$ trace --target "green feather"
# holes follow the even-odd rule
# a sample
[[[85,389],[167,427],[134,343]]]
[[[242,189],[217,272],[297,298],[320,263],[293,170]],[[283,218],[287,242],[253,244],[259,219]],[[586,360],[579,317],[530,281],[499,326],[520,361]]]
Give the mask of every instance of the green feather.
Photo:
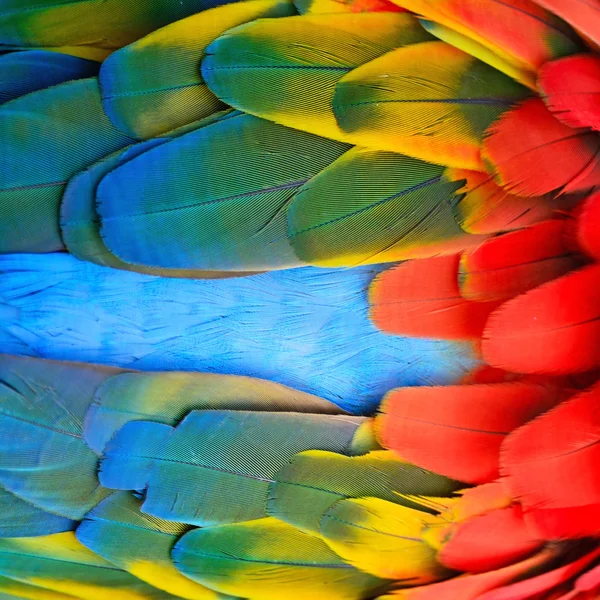
[[[27,502],[0,486],[0,537],[30,537],[75,530],[76,522],[42,510]]]
[[[0,162],[0,252],[50,252],[63,249],[59,229],[59,203],[68,180],[79,171],[106,155],[131,143],[131,139],[114,128],[102,110],[97,80],[93,78],[69,82],[23,96],[0,106],[0,143],[3,153]]]
[[[122,47],[165,25],[224,2],[217,0],[62,0],[2,0],[0,14],[0,44],[15,46],[75,46],[113,49]]]
[[[191,412],[174,430],[162,424],[143,421],[129,422],[121,428],[107,445],[99,476],[103,485],[117,489],[138,489],[147,487],[143,511],[160,518],[203,526],[255,519],[264,517],[269,486],[278,470],[299,452],[313,448],[343,453],[351,446],[355,432],[364,419],[355,417],[317,414],[204,410]]]
[[[72,519],[81,519],[85,513],[108,493],[99,485],[96,474],[98,458],[83,441],[82,432],[84,417],[96,389],[105,379],[121,371],[112,368],[5,355],[0,355],[0,482],[5,488],[27,501],[47,511]]]
[[[157,30],[140,40],[114,53],[103,63],[99,77],[105,111],[116,127],[130,136],[145,139],[202,118],[224,107],[205,84],[200,74],[200,65],[206,46],[228,29],[258,18],[289,16],[296,13],[290,0],[251,0],[219,7],[193,15]]]
[[[336,124],[331,105],[336,83],[351,70],[397,47],[420,42],[433,38],[423,30],[415,19],[407,14],[378,12],[380,13],[306,15],[276,19],[258,20],[228,31],[209,46],[202,64],[202,76],[215,95],[228,104],[251,114],[318,135],[346,142],[346,137]]]
[[[334,453],[313,450],[296,455],[274,475],[269,491],[267,513],[306,532],[319,534],[322,515],[340,499],[372,496],[410,507],[426,510],[417,502],[400,495],[419,496],[448,496],[465,485],[401,460],[388,451],[377,451],[358,457],[349,457]]]
[[[97,189],[98,209],[102,222],[102,235],[109,250],[126,262],[166,268],[250,271],[280,269],[302,265],[288,242],[286,215],[288,205],[299,188],[348,149],[347,145],[281,126],[247,115],[237,115],[214,123],[154,148],[112,171],[101,182]]]
[[[461,197],[455,193],[460,188],[459,184],[442,180],[443,167],[394,153],[376,151],[363,148],[353,148],[302,187],[295,197],[288,212],[289,234],[292,245],[300,258],[309,263],[321,266],[345,266],[401,260],[458,251],[478,238],[465,233],[454,219],[454,207]]]
[[[20,582],[75,596],[81,600],[96,600],[109,597],[113,600],[176,600],[174,596],[152,587],[93,553],[77,541],[73,532],[67,532],[42,537],[26,538],[0,538],[0,574]],[[39,598],[45,598],[40,592]]]
[[[77,530],[76,534],[79,541],[92,551],[119,567],[158,588],[188,600],[225,600],[232,597],[219,594],[184,577],[174,566],[171,559],[171,551],[178,538],[191,529],[188,525],[157,519],[140,512],[141,501],[128,492],[116,492],[103,501],[88,514]]]
[[[339,414],[344,412],[334,404],[313,395],[298,391],[277,383],[250,377],[204,373],[171,372],[167,373],[124,373],[108,379],[100,386],[86,415],[84,434],[85,441],[96,453],[101,453],[106,443],[122,425],[133,420],[149,420],[174,426],[192,410],[209,409],[298,412],[329,414]]]
[[[386,588],[387,582],[357,570],[344,562],[319,539],[299,531],[284,523],[272,518],[266,518],[253,521],[194,530],[184,535],[173,550],[173,558],[178,569],[193,580],[223,592],[259,600],[280,600],[287,597],[296,600],[360,600],[373,597]]]

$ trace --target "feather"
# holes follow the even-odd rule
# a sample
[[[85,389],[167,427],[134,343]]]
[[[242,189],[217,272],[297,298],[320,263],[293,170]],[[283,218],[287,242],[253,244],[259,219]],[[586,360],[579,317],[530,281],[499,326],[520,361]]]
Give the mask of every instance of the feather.
[[[353,148],[344,154],[303,186],[294,198],[288,212],[288,225],[290,240],[297,255],[306,262],[321,266],[350,266],[432,256],[442,253],[453,253],[474,245],[483,239],[466,234],[455,221],[453,213],[459,197],[454,193],[459,185],[440,180],[444,168],[395,153],[375,151],[363,148]]]
[[[100,482],[109,488],[134,490],[147,487],[142,511],[160,518],[203,526],[255,519],[266,516],[266,504],[269,486],[278,470],[297,453],[311,448],[344,453],[350,445],[356,429],[363,419],[355,417],[311,414],[205,410],[191,412],[174,430],[162,424],[140,421],[126,423],[107,444],[99,475]],[[227,501],[223,502],[223,493],[227,493]]]
[[[198,584],[183,576],[174,566],[171,559],[171,550],[180,536],[190,530],[189,526],[178,523],[157,519],[144,514],[140,509],[141,502],[128,492],[115,492],[88,513],[76,531],[77,539],[86,547],[111,563],[159,589],[167,591],[175,596],[192,600],[224,600],[229,598]]]
[[[99,66],[97,62],[49,51],[39,50],[40,51],[14,52],[0,56],[0,104],[11,100],[23,95],[68,81],[95,76],[98,72]]]
[[[458,285],[459,255],[409,261],[385,271],[374,280],[369,290],[370,318],[377,328],[385,332],[403,335],[434,338],[471,340],[479,338],[490,313],[498,305],[494,303],[472,303],[461,297]]]
[[[490,175],[480,172],[461,169],[447,168],[443,174],[443,179],[453,182],[462,182],[462,187],[456,191],[460,196],[454,207],[455,219],[464,230],[472,234],[488,234],[519,229],[550,218],[554,210],[559,209],[568,204],[568,200],[563,196],[554,199],[550,194],[539,197],[527,197],[510,194],[496,184]]]
[[[296,455],[273,476],[273,481],[269,487],[267,513],[307,533],[319,534],[323,515],[338,501],[345,498],[375,497],[425,512],[434,513],[435,509],[425,508],[418,498],[449,496],[460,487],[459,483],[406,462],[387,451],[376,451],[362,456],[350,457],[330,452],[311,450]]]
[[[83,360],[143,370],[181,370],[252,376],[273,381],[322,397],[355,414],[372,414],[386,390],[402,385],[443,384],[455,382],[474,366],[474,357],[466,344],[403,338],[381,334],[368,322],[366,290],[381,268],[373,266],[346,270],[305,268],[276,272],[240,279],[202,281],[160,278],[99,267],[63,254],[38,256],[24,255],[0,256],[0,346],[8,352],[66,360]]]
[[[289,16],[296,13],[291,0],[251,0],[247,2],[238,2],[199,13],[178,21],[158,30],[114,53],[103,63],[100,75],[100,85],[104,110],[115,126],[130,137],[144,139],[150,138],[180,126],[205,117],[224,107],[208,89],[200,76],[199,67],[207,45],[230,28],[258,18]]]
[[[504,383],[461,386],[403,388],[391,391],[384,399],[380,408],[381,413],[376,420],[376,430],[380,441],[384,447],[394,450],[405,459],[430,470],[470,483],[485,483],[497,479],[501,444],[509,433],[538,414],[554,406],[561,398],[554,387],[516,382]]]
[[[503,235],[488,240],[474,250],[464,252],[461,257],[459,272],[460,293],[465,298],[472,301],[487,302],[509,299],[556,278],[581,265],[581,260],[568,249],[564,235],[565,220],[549,220]]]
[[[600,386],[596,385],[569,400],[513,432],[504,443],[502,453],[502,469],[510,493],[521,501],[529,517],[536,523],[536,510],[569,509],[570,520],[566,522],[544,520],[537,527],[546,538],[563,537],[555,530],[568,529],[568,537],[580,537],[597,534],[600,529],[600,483],[594,475],[600,455],[600,429],[598,403],[600,396]],[[554,526],[554,531],[543,531],[545,523]],[[587,508],[594,508],[595,512],[591,514]],[[583,512],[580,519],[578,511],[580,507]]]
[[[66,1],[62,0],[3,0],[0,15],[0,44],[22,46],[81,46],[85,47],[113,49],[126,45],[158,28],[195,13],[226,2],[219,0],[187,0],[183,2],[175,0],[155,0],[150,4],[141,0]]]
[[[16,496],[0,486],[0,537],[29,537],[40,536],[74,530],[77,522],[42,510]]]
[[[344,412],[333,403],[279,384],[255,378],[231,375],[219,375],[207,373],[159,372],[155,373],[124,373],[107,379],[96,391],[93,402],[86,414],[84,428],[84,440],[99,455],[117,430],[127,422],[135,420],[148,420],[174,426],[192,410],[209,409],[297,412],[328,414],[339,414]]]
[[[4,577],[0,576],[0,600],[76,600],[75,596],[68,595],[39,587],[26,584]]]
[[[558,15],[572,26],[581,34],[597,45],[600,44],[600,5],[597,0],[535,0],[536,3]]]
[[[535,73],[543,64],[553,59],[573,53],[582,46],[569,26],[554,15],[530,0],[492,0],[483,4],[480,0],[397,0],[398,4],[428,19],[449,27],[481,44],[503,60],[523,70]]]
[[[501,568],[524,559],[540,549],[543,542],[531,535],[524,521],[521,508],[517,505],[490,511],[483,515],[477,516],[452,526],[447,534],[449,539],[443,544],[438,554],[438,559],[442,564],[451,569],[473,573],[481,573]]]
[[[409,589],[401,589],[379,597],[377,600],[478,600],[484,597],[484,593],[517,580],[524,579],[537,572],[560,555],[560,550],[553,547],[548,547],[533,556],[515,564],[497,570],[476,574],[467,574],[441,582]]]
[[[575,219],[575,233],[577,246],[588,256],[596,260],[600,260],[600,192],[595,192],[583,201]]]
[[[199,121],[183,126],[160,137],[129,146],[103,158],[70,179],[63,194],[60,209],[60,223],[62,239],[68,251],[82,260],[89,260],[97,264],[122,269],[169,277],[200,278],[216,278],[245,275],[249,272],[221,271],[205,271],[189,269],[154,268],[122,261],[108,250],[100,234],[100,221],[96,208],[96,191],[102,178],[117,167],[135,158],[144,152],[186,133],[230,117],[232,111],[223,111]]]
[[[202,75],[209,88],[221,100],[234,107],[281,124],[346,142],[346,136],[337,125],[331,106],[335,86],[339,79],[356,67],[373,59],[396,47],[421,42],[430,38],[413,17],[407,14],[382,12],[358,14],[319,14],[256,21],[230,30],[206,48],[206,57],[202,63]]]
[[[0,484],[12,493],[42,509],[70,519],[81,519],[86,512],[107,494],[98,483],[96,473],[98,459],[82,439],[83,418],[97,387],[108,377],[120,371],[111,368],[50,361],[40,359],[0,355]]]
[[[294,0],[295,7],[300,14],[360,13],[365,12],[405,12],[405,9],[393,3],[389,0]]]
[[[497,183],[510,193],[526,196],[538,196],[554,191],[565,193],[584,191],[600,184],[600,162],[596,159],[600,151],[600,139],[595,133],[588,130],[574,130],[558,121],[546,107],[540,98],[526,100],[516,108],[505,113],[487,130],[482,149],[482,157],[487,169],[493,176]]]
[[[600,131],[600,58],[591,54],[581,54],[554,61],[546,64],[540,72],[538,82],[543,99],[556,118],[568,126],[576,128],[589,127]]]
[[[510,371],[529,373],[565,374],[583,372],[596,368],[600,363],[600,265],[591,265],[547,283],[507,302],[491,315],[485,330],[482,345],[483,358],[488,364]]]
[[[384,578],[398,580],[405,586],[421,585],[442,579],[450,575],[450,571],[436,560],[436,552],[422,540],[420,535],[423,527],[437,518],[427,513],[402,506],[376,498],[365,498],[340,500],[325,513],[321,522],[321,535],[329,547],[348,563],[363,571]]]
[[[75,596],[81,600],[174,600],[176,598],[148,585],[93,553],[78,542],[73,531],[41,537],[27,538],[0,538],[0,574],[20,582]]]
[[[248,271],[288,268],[303,264],[291,249],[287,234],[286,213],[290,202],[303,184],[347,150],[347,145],[288,128],[248,115],[237,115],[213,123],[146,152],[109,173],[100,183],[97,190],[98,212],[102,221],[101,233],[109,250],[126,262],[169,268]],[[156,245],[156,240],[166,229],[169,233]],[[175,172],[170,166],[174,164],[179,165]]]
[[[59,203],[68,179],[80,170],[104,156],[129,144],[132,140],[115,129],[102,110],[97,80],[93,78],[64,83],[48,89],[37,91],[0,106],[0,144],[4,150],[0,168],[0,252],[48,252],[63,249],[59,231]]]
[[[260,600],[279,600],[283,597],[290,597],[296,600],[358,600],[372,596],[385,587],[387,582],[359,571],[346,563],[321,540],[297,530],[291,526],[272,518],[266,518],[249,522],[232,524],[193,530],[182,537],[176,545],[172,554],[176,566],[186,577],[224,593]]]
[[[473,518],[510,507],[513,502],[505,487],[503,482],[499,480],[491,483],[482,484],[456,492],[461,497],[456,499],[445,509],[441,511],[439,520],[431,524],[422,531],[422,539],[438,551],[447,541],[448,534],[453,532],[458,525],[468,521]]]
[[[455,47],[464,52],[473,56],[479,60],[489,65],[527,87],[533,90],[537,90],[536,85],[536,79],[534,74],[526,68],[521,65],[516,64],[496,53],[487,44],[481,43],[469,35],[465,35],[454,29],[441,24],[438,22],[420,19],[422,26],[430,33],[440,40]]]
[[[402,153],[427,161],[460,168],[484,170],[479,154],[482,136],[486,128],[505,111],[528,94],[528,90],[484,63],[444,42],[432,41],[396,49],[350,72],[337,83],[333,100],[333,109],[338,123],[349,142],[377,149]]]
[[[600,549],[596,549],[573,561],[544,573],[485,593],[478,597],[478,600],[534,600],[548,598],[548,593],[561,584],[567,582],[586,568],[600,557]]]

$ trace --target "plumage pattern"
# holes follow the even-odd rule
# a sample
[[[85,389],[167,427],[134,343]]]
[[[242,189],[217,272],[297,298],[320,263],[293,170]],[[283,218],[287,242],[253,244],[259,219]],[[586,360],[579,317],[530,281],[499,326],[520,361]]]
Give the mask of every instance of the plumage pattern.
[[[378,438],[384,447],[393,449],[402,457],[423,467],[469,483],[484,483],[493,481],[499,474],[499,460],[501,444],[514,429],[544,411],[555,406],[560,399],[555,388],[540,385],[516,382],[493,384],[477,384],[462,386],[400,388],[389,393],[382,402],[376,424]],[[439,453],[440,446],[446,450]]]
[[[472,352],[463,345],[433,340],[418,340],[382,335],[368,321],[366,291],[380,267],[364,267],[350,271],[305,269],[276,272],[237,280],[189,281],[160,278],[103,268],[63,255],[47,255],[41,262],[30,256],[0,256],[1,346],[11,353],[65,360],[82,360],[144,370],[184,370],[250,376],[271,380],[324,398],[355,414],[372,413],[387,390],[400,385],[447,384],[460,379],[473,364]]]
[[[42,600],[464,600],[594,600],[600,593],[600,489],[597,483],[599,363],[597,209],[600,172],[597,95],[600,6],[597,0],[185,0],[0,0],[0,349],[0,389],[0,598]]]

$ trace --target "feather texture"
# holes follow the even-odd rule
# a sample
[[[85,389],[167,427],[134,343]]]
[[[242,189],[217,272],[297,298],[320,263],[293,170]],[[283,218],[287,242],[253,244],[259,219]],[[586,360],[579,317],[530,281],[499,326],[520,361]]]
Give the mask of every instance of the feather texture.
[[[518,382],[493,384],[476,384],[465,386],[402,388],[390,392],[383,401],[376,422],[377,436],[384,447],[392,449],[405,459],[426,468],[469,483],[481,483],[493,481],[499,474],[500,447],[507,435],[516,428],[542,412],[554,406],[561,399],[555,388]]]
[[[527,96],[528,90],[491,67],[454,47],[439,41],[432,41],[397,49],[358,68],[343,77],[336,86],[333,107],[338,124],[352,143],[387,151],[399,152],[427,161],[460,168],[483,170],[479,149],[484,131],[492,122],[516,102]]]
[[[142,421],[130,422],[123,426],[107,445],[99,476],[102,485],[116,489],[147,489],[142,511],[156,517],[204,526],[255,519],[266,516],[266,503],[269,486],[278,470],[296,453],[311,449],[346,452],[362,419],[355,417],[310,414],[204,410],[191,412],[174,430],[160,424]],[[228,502],[223,502],[222,494],[227,492]]]
[[[531,534],[524,521],[521,508],[516,504],[509,507],[494,510],[482,515],[476,516],[453,526],[448,533],[449,538],[442,546],[438,555],[438,560],[447,567],[458,571],[480,573],[496,570],[524,559],[540,549],[544,543]]]
[[[445,180],[462,183],[462,187],[457,190],[459,198],[454,207],[456,220],[465,231],[472,234],[489,234],[519,229],[551,217],[554,210],[569,207],[569,200],[564,197],[554,198],[550,194],[539,197],[527,197],[510,194],[496,184],[489,174],[471,170],[447,168],[442,175]]]
[[[198,529],[185,534],[174,548],[173,557],[177,568],[188,577],[221,592],[261,600],[280,600],[283,594],[298,600],[359,600],[373,595],[384,588],[387,582],[359,571],[345,562],[320,539],[301,532],[291,526],[272,518],[266,518],[248,522]]]
[[[537,4],[553,12],[569,23],[581,34],[597,45],[600,45],[600,5],[597,0],[534,0]]]
[[[13,52],[0,56],[0,104],[29,93],[68,81],[95,76],[100,66],[97,62],[63,54],[42,50],[24,52]]]
[[[224,596],[192,581],[182,575],[174,566],[171,559],[171,551],[178,538],[191,529],[187,525],[156,519],[140,511],[141,502],[128,492],[115,492],[90,511],[77,530],[77,539],[89,549],[107,560],[159,589],[189,600],[229,600],[230,596]]]
[[[549,282],[507,302],[491,316],[486,327],[482,344],[483,357],[488,364],[511,371],[526,373],[542,373],[559,374],[583,372],[596,368],[600,361],[600,312],[598,296],[600,292],[600,265],[591,265]]]
[[[431,508],[425,508],[418,498],[423,497],[440,497],[449,496],[460,487],[459,483],[406,462],[387,451],[375,451],[362,456],[350,457],[330,452],[312,450],[297,454],[275,474],[269,488],[267,511],[269,515],[284,521],[305,532],[315,534],[320,534],[323,515],[337,502],[345,498],[375,497],[428,513],[435,513]]]
[[[0,537],[33,537],[74,530],[77,523],[71,520],[42,510],[13,494],[0,486]]]
[[[451,573],[437,561],[435,551],[421,539],[421,530],[428,523],[437,519],[429,514],[379,499],[380,498],[368,498],[340,500],[325,513],[321,522],[321,534],[325,542],[341,557],[350,564],[364,571],[383,578],[398,580],[405,586],[421,585],[447,577]]]
[[[461,297],[458,283],[459,255],[410,261],[403,263],[384,272],[375,279],[370,288],[369,299],[371,306],[370,317],[376,327],[385,332],[403,335],[436,338],[469,340],[479,338],[490,313],[498,305],[494,303],[476,303],[470,302]]]
[[[336,405],[320,398],[268,381],[241,376],[178,372],[160,373],[124,373],[107,379],[96,391],[93,402],[86,414],[84,428],[84,438],[89,447],[99,454],[118,429],[129,421],[150,420],[173,426],[183,419],[191,410],[208,409],[297,412],[328,414],[338,414],[342,412]]]
[[[537,524],[536,529],[547,539],[559,537],[581,537],[595,534],[600,526],[598,507],[600,503],[600,483],[593,475],[600,453],[600,427],[598,405],[600,387],[596,385],[522,427],[511,434],[504,443],[502,457],[502,469],[507,478],[507,485],[512,495],[521,501],[530,518]],[[544,511],[569,509],[570,519],[557,519],[553,522]],[[542,520],[537,523],[536,514],[538,510],[542,511]]]
[[[582,202],[580,208],[575,217],[575,236],[577,246],[588,256],[596,260],[600,260],[600,191],[592,194]]]
[[[576,35],[564,22],[531,0],[491,0],[485,4],[477,0],[397,0],[398,4],[418,14],[455,30],[487,48],[502,60],[523,70],[535,73],[543,64],[555,58],[571,54],[581,47]]]
[[[346,134],[338,127],[331,106],[335,85],[346,73],[396,47],[418,43],[430,38],[413,17],[406,14],[381,12],[358,14],[313,14],[270,20],[261,20],[238,27],[224,34],[208,47],[202,65],[202,75],[209,88],[221,100],[234,107],[281,124],[346,142]]]
[[[547,63],[540,72],[538,84],[546,105],[559,120],[567,125],[576,128],[589,127],[600,131],[600,102],[599,98],[600,90],[600,58],[591,54],[582,54]]]
[[[238,2],[198,13],[157,30],[111,55],[102,65],[100,83],[104,109],[115,126],[132,138],[146,139],[207,116],[224,107],[204,84],[199,70],[206,46],[225,31],[243,23],[260,18],[290,16],[296,13],[291,0],[252,0],[248,2]]]
[[[117,600],[175,600],[175,597],[150,586],[95,554],[79,543],[71,531],[42,537],[26,538],[0,538],[0,575],[31,585],[66,594],[71,594],[81,600],[104,600],[110,598]],[[44,598],[41,591],[39,598]]]
[[[289,234],[292,246],[299,257],[307,262],[322,266],[350,266],[432,256],[442,253],[452,253],[473,245],[482,239],[466,234],[454,220],[454,210],[459,198],[455,193],[458,185],[441,179],[442,167],[395,153],[353,147],[301,188],[291,204],[288,214]]]
[[[274,381],[324,398],[357,415],[374,411],[385,391],[400,385],[442,385],[458,381],[475,364],[471,351],[465,344],[402,338],[379,333],[368,321],[366,290],[381,267],[363,267],[350,270],[293,269],[240,279],[201,281],[168,279],[102,268],[61,254],[38,256],[0,256],[0,345],[9,352],[65,360],[84,360],[144,370],[182,370],[251,376]]]
[[[0,355],[0,396],[2,400],[0,414],[0,483],[9,491],[40,508],[70,519],[81,519],[86,512],[108,493],[98,483],[96,473],[98,459],[83,441],[82,434],[84,416],[96,389],[107,377],[119,371],[111,368],[49,361],[31,358]]]
[[[543,550],[533,556],[515,564],[492,571],[478,574],[466,574],[445,581],[411,589],[400,589],[389,594],[381,596],[377,600],[438,600],[442,598],[446,600],[481,600],[486,592],[527,577],[534,574],[560,555],[560,550],[551,547]]]
[[[4,0],[0,14],[0,44],[37,47],[42,46],[77,46],[112,49],[124,46],[160,27],[216,5],[228,3],[220,0],[189,0],[183,3],[175,0],[156,0],[149,4],[141,0],[65,1],[59,0]]]
[[[500,117],[487,131],[482,148],[482,158],[488,170],[494,177],[497,183],[510,193],[526,196],[537,196],[555,191],[567,193],[584,191],[600,184],[600,163],[597,159],[600,148],[600,140],[595,133],[584,129],[574,130],[558,121],[546,107],[540,98],[528,100]]]
[[[69,178],[82,169],[106,155],[129,144],[132,140],[115,129],[102,110],[97,80],[92,78],[65,83],[18,98],[0,107],[0,143],[4,149],[0,170],[0,252],[48,252],[63,249],[59,231],[59,202]]]
[[[462,253],[459,272],[460,292],[463,297],[472,301],[487,302],[508,299],[556,278],[581,265],[581,260],[568,249],[565,234],[565,220],[549,220],[532,226],[490,239],[474,250]]]
[[[288,206],[299,188],[348,149],[347,145],[288,128],[248,115],[234,115],[215,122],[148,151],[110,172],[100,183],[97,190],[98,210],[102,223],[101,233],[108,248],[123,261],[156,267],[217,270],[252,271],[294,267],[302,264],[293,251],[288,240],[286,218]],[[166,228],[169,232],[158,246],[154,241]],[[177,172],[170,168],[171,164],[178,164]],[[136,175],[145,172],[143,180]]]

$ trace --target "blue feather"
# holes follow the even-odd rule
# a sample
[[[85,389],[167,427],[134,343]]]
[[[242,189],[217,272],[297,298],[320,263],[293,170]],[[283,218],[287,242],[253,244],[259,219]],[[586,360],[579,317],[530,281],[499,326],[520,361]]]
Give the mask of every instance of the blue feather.
[[[241,279],[209,280],[169,279],[101,267],[64,254],[0,256],[0,347],[6,352],[39,357],[100,363],[145,370],[184,370],[247,375],[271,380],[324,398],[355,414],[373,412],[384,393],[396,386],[447,384],[460,379],[475,363],[468,346],[455,343],[389,336],[379,332],[369,323],[366,291],[371,280],[384,267],[370,266],[346,270],[307,268],[267,273]]]

